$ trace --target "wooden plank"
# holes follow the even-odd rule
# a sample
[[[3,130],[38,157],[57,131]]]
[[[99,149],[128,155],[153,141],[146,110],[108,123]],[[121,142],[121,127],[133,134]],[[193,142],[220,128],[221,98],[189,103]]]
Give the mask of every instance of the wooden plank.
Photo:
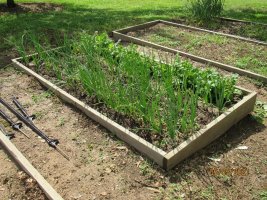
[[[159,20],[159,22],[164,24],[167,25],[177,27],[181,27],[186,29],[190,29],[191,30],[204,32],[216,35],[219,35],[240,40],[261,45],[267,46],[267,43],[262,41],[252,39],[239,36],[230,34],[223,33],[209,30],[195,27],[190,26],[177,23],[167,21],[163,20]]]
[[[12,142],[8,140],[8,139],[0,129],[0,142],[7,151],[18,165],[30,176],[37,182],[40,187],[47,197],[48,199],[53,200],[63,200],[63,199],[53,188],[44,178],[32,165],[23,155],[12,143]]]
[[[25,66],[23,64],[19,63],[17,59],[12,60],[16,67],[22,70],[28,74],[35,77],[40,83],[53,92],[59,97],[63,100],[76,107],[83,112],[89,117],[103,126],[112,132],[116,134],[116,136],[137,149],[151,159],[161,166],[163,166],[163,159],[166,152],[160,149],[123,127],[110,119],[104,115],[95,110],[79,100],[66,92],[36,73]]]
[[[114,31],[113,36],[115,40],[121,40],[134,43],[139,45],[151,47],[157,49],[168,52],[176,54],[178,54],[183,57],[185,57],[198,62],[201,63],[213,66],[227,71],[232,72],[249,77],[255,79],[259,80],[263,82],[267,83],[267,77],[263,76],[259,74],[242,69],[229,65],[218,62],[201,57],[181,51],[167,47],[154,43],[130,36]]]
[[[139,30],[142,29],[148,28],[157,24],[161,21],[158,20],[154,20],[156,21],[152,21],[137,25],[128,27],[126,28],[120,29],[115,31],[122,33],[126,33]]]
[[[168,170],[172,168],[180,162],[194,153],[199,150],[206,146],[217,138],[223,134],[235,124],[243,118],[249,113],[253,110],[255,104],[256,98],[256,94],[257,93],[253,92],[246,96],[239,102],[222,114],[212,122],[208,124],[206,128],[202,129],[197,133],[190,137],[189,139],[182,143],[175,149],[165,155],[164,166],[165,169]]]
[[[258,25],[267,26],[267,24],[258,22],[250,21],[248,21],[236,19],[224,17],[219,17],[219,19],[227,21],[237,22],[249,24],[254,24]]]

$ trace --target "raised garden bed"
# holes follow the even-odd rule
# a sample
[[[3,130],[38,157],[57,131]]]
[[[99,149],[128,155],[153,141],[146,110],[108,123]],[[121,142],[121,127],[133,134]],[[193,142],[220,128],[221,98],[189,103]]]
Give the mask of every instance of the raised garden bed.
[[[39,49],[38,54],[23,57],[12,60],[15,66],[38,79],[43,85],[52,91],[62,99],[79,109],[123,140],[153,160],[165,169],[169,170],[182,160],[204,147],[224,133],[232,126],[252,111],[256,100],[256,93],[240,88],[235,87],[235,79],[231,77],[223,77],[211,70],[201,70],[193,67],[190,63],[177,60],[170,65],[159,63],[151,59],[141,56],[133,47],[125,48],[118,44],[114,44],[105,34],[98,36],[85,36],[77,43],[73,43],[62,48],[44,52]]]
[[[5,149],[16,163],[23,170],[36,181],[46,196],[49,200],[63,200],[63,199],[56,191],[44,178],[30,162],[24,156],[16,147],[16,146],[12,144],[12,143],[4,134],[0,129],[0,143]]]
[[[158,49],[183,56],[195,61],[206,64],[253,78],[267,83],[266,59],[267,51],[267,43],[264,42],[227,34],[207,30],[170,22],[161,20],[157,20],[151,22],[118,30],[113,32],[113,37],[117,40],[121,40]]]

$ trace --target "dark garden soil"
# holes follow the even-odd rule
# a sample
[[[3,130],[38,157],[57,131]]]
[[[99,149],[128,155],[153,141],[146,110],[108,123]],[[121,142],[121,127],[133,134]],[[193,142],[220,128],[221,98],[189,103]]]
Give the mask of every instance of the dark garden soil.
[[[233,39],[221,36],[211,35],[213,34],[190,30],[185,28],[175,27],[169,26],[160,23],[152,27],[134,32],[127,33],[129,35],[143,39],[152,42],[165,46],[180,50],[186,52],[209,59],[234,66],[252,71],[267,76],[267,69],[266,71],[267,63],[267,47],[263,45],[259,45]]]
[[[0,6],[0,15],[7,13],[21,14],[24,13],[40,13],[52,11],[60,11],[64,8],[62,7],[64,6],[51,3],[17,3],[15,7],[13,8],[8,8],[6,5],[6,4],[1,3]]]

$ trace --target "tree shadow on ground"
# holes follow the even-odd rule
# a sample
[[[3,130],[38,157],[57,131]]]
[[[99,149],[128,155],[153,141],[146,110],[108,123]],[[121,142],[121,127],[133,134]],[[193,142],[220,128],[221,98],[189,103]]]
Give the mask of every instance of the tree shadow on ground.
[[[63,6],[61,5],[49,3],[17,3],[15,7],[9,8],[8,8],[6,4],[0,4],[0,15],[3,14],[14,14],[31,13],[41,13],[53,11],[61,11],[63,8]]]
[[[183,7],[152,9],[146,9],[138,8],[131,10],[100,9],[92,8],[86,8],[82,6],[70,4],[64,4],[60,5],[45,3],[30,3],[28,4],[18,4],[25,8],[20,12],[1,12],[1,5],[0,8],[0,22],[1,26],[0,33],[0,52],[14,46],[6,40],[16,41],[20,41],[23,34],[30,32],[40,36],[53,37],[56,35],[69,34],[73,34],[85,31],[90,34],[94,33],[96,31],[102,32],[104,31],[109,32],[116,29],[156,19],[177,20],[186,18],[186,13]],[[240,19],[249,18],[262,21],[267,23],[267,14],[263,11],[250,9],[248,10],[233,10],[225,11],[226,16]]]
[[[236,19],[240,19],[257,22],[263,23],[267,24],[267,10],[263,10],[256,9],[258,10],[251,8],[246,8],[244,9],[235,9],[225,10],[224,12],[224,16],[226,17],[230,17]]]
[[[176,8],[172,9],[146,10],[119,11],[108,9],[93,9],[80,7],[69,5],[64,5],[64,9],[61,11],[38,13],[20,13],[15,15],[9,14],[0,16],[1,29],[0,34],[2,42],[6,43],[4,39],[16,38],[17,39],[26,32],[32,32],[38,34],[44,34],[48,36],[55,32],[70,33],[72,34],[78,32],[85,31],[89,33],[93,33],[96,31],[104,32],[103,31],[109,32],[115,29],[159,18],[167,18],[167,16],[175,16],[175,13],[182,11]]]
[[[23,8],[21,12],[0,12],[0,22],[1,26],[0,31],[0,65],[3,66],[10,63],[10,55],[14,56],[14,50],[16,53],[15,44],[21,44],[25,34],[37,36],[39,38],[44,38],[43,40],[49,40],[56,47],[64,37],[62,35],[74,36],[82,32],[92,34],[97,31],[100,32],[110,32],[116,29],[160,18],[165,19],[179,15],[179,13],[183,13],[182,8],[144,9],[146,10],[139,9],[127,11],[119,10],[83,8],[85,7],[69,4],[58,5],[52,4],[40,4],[42,6],[36,10],[35,6],[39,4],[23,4],[28,6],[28,8]],[[56,11],[49,11],[49,9],[59,9]],[[15,53],[15,57],[19,55]]]

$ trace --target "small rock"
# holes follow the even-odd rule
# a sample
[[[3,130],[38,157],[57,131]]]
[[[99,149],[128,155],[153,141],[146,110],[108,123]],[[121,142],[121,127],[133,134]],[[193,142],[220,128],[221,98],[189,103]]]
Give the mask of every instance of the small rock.
[[[102,196],[107,196],[109,194],[107,192],[103,192],[99,194]]]
[[[27,178],[29,179],[26,179],[27,184],[28,183],[32,183],[34,180],[31,178]]]
[[[156,193],[160,193],[161,191],[157,189],[149,187],[146,187],[147,189],[155,192]]]
[[[109,174],[113,171],[109,168],[106,168],[105,171],[108,175]]]
[[[185,198],[185,193],[183,193],[179,196],[182,198]]]
[[[115,148],[117,149],[122,150],[126,150],[128,149],[124,146],[119,146],[117,147]]]
[[[31,62],[27,65],[30,67],[35,67],[36,66],[34,62]]]
[[[219,158],[213,158],[209,157],[207,158],[215,162],[220,162],[222,160]]]
[[[249,148],[246,146],[240,146],[234,149],[241,150],[247,150]]]
[[[79,194],[75,196],[72,196],[72,198],[76,200],[82,197],[82,196],[83,195]]]

